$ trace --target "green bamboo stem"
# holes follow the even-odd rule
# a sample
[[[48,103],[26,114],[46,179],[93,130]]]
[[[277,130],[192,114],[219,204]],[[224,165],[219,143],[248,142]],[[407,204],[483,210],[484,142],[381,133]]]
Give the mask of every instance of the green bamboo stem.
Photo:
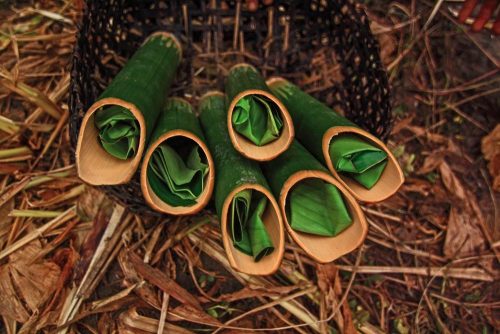
[[[129,181],[135,172],[142,157],[143,152],[152,133],[157,118],[165,101],[168,90],[174,80],[177,67],[181,59],[181,48],[179,43],[173,35],[162,32],[151,35],[132,57],[87,112],[83,120],[78,139],[76,151],[76,159],[79,176],[85,181],[93,185],[114,184],[121,184]],[[118,140],[124,140],[123,133],[111,139],[107,131],[112,131],[113,127],[124,124],[119,122],[117,117],[107,118],[112,111],[128,119],[121,121],[131,128],[137,128],[139,133],[137,138],[136,130],[130,130],[128,140],[129,153],[124,157],[109,153],[111,141]],[[103,148],[103,142],[108,146]]]
[[[329,171],[360,201],[377,202],[385,199],[395,193],[404,181],[403,173],[397,161],[385,144],[369,133],[361,129],[357,125],[335,112],[327,106],[301,90],[296,86],[282,78],[272,78],[267,81],[271,90],[283,103],[287,107],[295,125],[296,137],[321,163],[327,166]],[[331,144],[336,144],[339,140],[343,141],[347,138],[354,138],[372,146],[373,148],[385,152],[387,166],[382,170],[378,170],[380,176],[377,182],[369,188],[359,183],[354,176],[337,170],[332,153],[336,153],[336,148]]]
[[[275,97],[267,86],[264,79],[255,68],[247,64],[238,64],[231,69],[227,77],[225,88],[229,103],[227,110],[227,125],[230,138],[235,149],[248,158],[253,160],[266,161],[273,159],[287,149],[294,137],[294,132],[292,120],[285,106]]]
[[[360,207],[354,197],[336,179],[332,177],[324,166],[295,139],[287,151],[275,159],[262,165],[264,173],[278,201],[287,230],[296,243],[311,257],[315,260],[322,263],[330,262],[358,247],[365,239],[368,227]],[[328,203],[324,201],[330,198],[327,191],[316,199],[319,203],[309,203],[304,207],[298,207],[309,211],[304,214],[309,219],[302,219],[302,225],[306,221],[308,225],[298,226],[299,221],[294,221],[292,205],[301,205],[294,196],[299,188],[307,187],[313,185],[310,192],[305,194],[305,199],[311,200],[318,191],[324,188],[341,194]],[[334,209],[329,211],[318,209],[318,205]],[[334,232],[325,234],[320,232],[325,230]],[[347,211],[349,217],[345,217],[343,211]],[[307,233],[302,228],[307,228]]]
[[[156,126],[152,134],[148,149],[144,157],[141,170],[141,188],[147,204],[157,211],[169,214],[180,215],[193,214],[204,208],[209,201],[213,190],[215,170],[211,154],[205,143],[205,138],[198,119],[194,113],[191,106],[186,100],[179,98],[169,98],[166,103],[156,122]],[[187,174],[193,176],[176,185],[182,190],[174,191],[169,183],[159,179],[154,169],[158,168],[157,159],[161,157],[167,148],[170,155],[163,156],[168,168],[164,171],[173,181],[179,182],[180,178],[179,174]],[[202,170],[196,170],[191,160],[192,154],[199,156]],[[176,159],[181,159],[183,162],[179,171],[171,162]],[[184,195],[191,190],[194,196]],[[198,192],[194,195],[193,186]]]
[[[232,146],[225,123],[226,117],[223,93],[214,92],[206,95],[200,100],[200,121],[206,136],[208,146],[212,152],[216,171],[215,194],[215,205],[217,213],[221,221],[221,226],[223,242],[230,264],[238,271],[256,275],[267,275],[277,270],[281,261],[284,250],[284,231],[279,208],[271,192],[267,182],[258,164],[241,156]],[[230,226],[231,207],[233,200],[244,192],[249,190],[258,195],[267,198],[267,205],[262,217],[265,227],[275,250],[270,254],[257,261],[251,256],[236,248],[233,242]]]

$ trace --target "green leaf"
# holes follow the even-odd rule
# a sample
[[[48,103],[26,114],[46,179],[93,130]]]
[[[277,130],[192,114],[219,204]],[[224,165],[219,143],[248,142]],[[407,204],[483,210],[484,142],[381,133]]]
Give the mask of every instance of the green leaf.
[[[246,189],[235,195],[231,203],[231,212],[230,227],[233,244],[236,248],[248,255],[253,256],[256,263],[265,256],[271,254],[274,249],[272,242],[263,222],[262,217],[267,205],[267,198],[256,191]]]
[[[295,230],[316,235],[325,236],[336,236],[352,224],[352,220],[341,195],[337,187],[320,179],[309,178],[299,182],[289,193],[289,203],[287,207],[287,214],[291,227]]]
[[[127,109],[120,106],[112,106],[107,108],[102,108],[96,111],[94,121],[96,126],[99,131],[99,139],[104,149],[110,154],[118,159],[125,160],[135,156],[140,137],[139,125],[132,113]]]
[[[148,182],[155,193],[165,202],[173,206],[187,206],[194,205],[204,188],[204,181],[205,177],[208,173],[208,165],[203,163],[199,152],[201,148],[194,143],[186,160],[186,162],[177,151],[166,143],[162,143],[154,151],[149,162],[148,169]]]
[[[271,100],[264,96],[255,94],[256,95],[248,95],[240,99],[236,105],[232,115],[232,121],[234,129],[240,134],[254,143],[255,145],[262,146],[276,140],[279,136],[283,126],[283,122],[280,115],[278,106]]]
[[[346,134],[337,136],[331,141],[329,151],[331,160],[336,170],[350,177],[366,188],[371,189],[377,183],[387,164],[387,156],[386,152],[367,142],[355,135]]]

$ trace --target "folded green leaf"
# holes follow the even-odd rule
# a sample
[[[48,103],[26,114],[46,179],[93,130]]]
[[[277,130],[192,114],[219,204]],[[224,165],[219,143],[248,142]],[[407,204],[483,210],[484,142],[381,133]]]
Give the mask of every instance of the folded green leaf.
[[[320,179],[309,178],[301,181],[293,187],[289,193],[289,203],[287,206],[287,213],[289,223],[294,230],[322,236],[336,236],[352,224],[352,220],[342,197],[337,187]]]
[[[198,145],[193,144],[185,161],[179,153],[166,143],[162,143],[154,151],[149,162],[148,171],[148,182],[155,193],[165,202],[173,206],[190,206],[195,204],[197,199],[204,189],[204,181],[205,177],[208,173],[208,165],[202,161],[200,154],[200,149]]]
[[[262,216],[267,206],[267,198],[250,189],[247,189],[240,192],[234,196],[231,205],[231,211],[230,228],[232,236],[233,244],[236,248],[248,255],[253,256],[256,262],[268,255],[274,250],[273,244],[262,220]]]
[[[255,184],[269,188],[266,180],[256,162],[245,158],[235,150],[229,137],[226,121],[226,108],[223,95],[212,95],[204,98],[200,101],[200,120],[206,135],[207,143],[213,155],[216,170],[215,195],[215,204],[217,212],[220,218],[224,215],[223,207],[230,194],[239,186]],[[267,231],[262,219],[267,205],[267,197],[256,190],[244,190],[237,193],[232,199],[227,213],[228,221],[228,229],[231,239],[235,248],[244,253],[253,256],[255,261],[259,261],[263,257],[272,253],[275,247]]]
[[[367,142],[355,135],[346,134],[335,137],[331,142],[329,149],[331,159],[334,166],[337,171],[349,176],[366,188],[371,189],[377,183],[387,164],[387,156],[386,152]]]
[[[280,115],[278,106],[264,95],[254,95],[248,95],[240,99],[236,105],[232,115],[232,122],[235,130],[258,146],[262,146],[276,140],[279,136],[283,126],[283,122]]]
[[[166,94],[174,79],[176,70],[180,60],[180,49],[173,36],[156,35],[150,37],[132,56],[98,99],[111,98],[119,99],[135,105],[144,118],[146,129],[146,138],[140,138],[139,123],[129,110],[119,105],[105,106],[96,111],[94,121],[95,125],[99,131],[99,139],[105,150],[114,157],[124,160],[134,157],[140,140],[148,141],[159,113],[164,103]]]
[[[139,140],[140,131],[138,122],[129,110],[120,106],[112,106],[108,108],[103,107],[95,113],[95,124],[99,132],[99,138],[104,149],[113,156],[119,159],[125,160],[135,156]]]

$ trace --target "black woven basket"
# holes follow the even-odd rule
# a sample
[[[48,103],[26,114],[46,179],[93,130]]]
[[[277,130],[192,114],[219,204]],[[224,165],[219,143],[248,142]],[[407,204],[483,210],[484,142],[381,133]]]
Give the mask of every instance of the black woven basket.
[[[231,66],[240,62],[252,63],[266,76],[278,75],[289,79],[319,99],[343,111],[346,116],[367,130],[383,139],[390,133],[391,116],[387,75],[380,60],[378,45],[370,31],[367,17],[360,7],[351,0],[281,1],[276,0],[269,6],[261,5],[256,12],[247,11],[244,2],[238,1],[204,0],[173,0],[169,1],[147,0],[117,0],[111,1],[87,0],[73,55],[71,78],[70,111],[70,132],[72,143],[75,147],[81,121],[85,112],[147,36],[158,29],[175,33],[183,45],[183,59],[171,94],[189,98],[196,106],[197,98],[208,90],[223,89],[225,75]],[[141,198],[138,174],[128,185],[104,187],[107,193],[124,204],[133,211],[143,213],[152,213]]]

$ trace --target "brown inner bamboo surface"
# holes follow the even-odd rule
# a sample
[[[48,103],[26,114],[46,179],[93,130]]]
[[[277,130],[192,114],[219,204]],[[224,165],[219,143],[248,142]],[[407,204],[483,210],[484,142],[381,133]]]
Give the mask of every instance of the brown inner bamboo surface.
[[[269,190],[258,184],[244,184],[232,190],[225,200],[223,205],[221,217],[221,226],[222,238],[227,257],[231,266],[235,269],[243,273],[254,275],[268,275],[274,273],[279,267],[283,257],[285,244],[283,223],[278,204],[272,195]],[[263,215],[263,220],[268,233],[273,243],[274,250],[270,255],[263,257],[260,261],[255,262],[252,256],[245,254],[234,247],[229,229],[229,219],[230,214],[229,210],[233,199],[236,194],[245,189],[250,189],[258,191],[263,194],[268,198],[268,203],[265,211]]]
[[[368,226],[364,215],[359,205],[353,196],[336,179],[324,172],[318,171],[304,170],[296,173],[289,177],[283,186],[280,195],[279,202],[286,229],[296,243],[312,258],[316,261],[322,263],[328,263],[354,250],[362,244],[368,232]],[[352,224],[345,230],[336,236],[331,237],[319,236],[293,230],[290,225],[286,213],[286,206],[288,194],[293,187],[300,182],[309,178],[317,178],[334,185],[339,189],[347,206],[352,219]]]
[[[140,180],[142,193],[147,204],[156,211],[173,215],[188,215],[197,213],[207,205],[213,192],[215,176],[215,169],[213,160],[209,150],[205,143],[197,136],[192,133],[181,129],[170,131],[161,136],[154,142],[150,146],[145,155],[141,168]],[[200,146],[207,160],[209,168],[209,172],[205,179],[205,187],[193,206],[172,206],[158,197],[150,186],[147,176],[147,173],[149,162],[154,151],[158,146],[167,140],[177,136],[184,137],[194,141],[198,145]]]
[[[145,144],[146,128],[144,117],[137,107],[133,104],[117,98],[104,98],[94,103],[89,109],[82,120],[82,124],[80,129],[75,153],[77,169],[79,177],[85,182],[94,185],[113,185],[126,183],[131,180],[141,160]],[[128,109],[134,116],[139,123],[140,135],[138,148],[135,156],[126,160],[121,160],[114,157],[104,150],[98,138],[98,130],[94,123],[94,113],[101,108],[110,105],[117,105]]]
[[[236,150],[249,159],[260,161],[269,161],[286,151],[293,140],[294,136],[294,129],[292,120],[285,106],[274,96],[268,92],[256,89],[251,89],[240,93],[234,97],[229,106],[227,114],[227,123],[229,135]],[[236,105],[240,99],[249,95],[262,95],[270,99],[278,106],[283,122],[283,126],[279,138],[274,141],[263,146],[258,146],[236,132],[232,125],[232,115]],[[239,66],[243,66],[243,64],[238,64]]]
[[[400,166],[395,157],[383,142],[369,133],[361,129],[355,127],[341,126],[331,128],[324,133],[322,147],[325,160],[328,168],[331,172],[354,196],[358,200],[372,203],[382,201],[396,193],[399,188],[404,182],[404,175]],[[329,149],[330,144],[334,136],[350,133],[357,135],[383,150],[387,153],[387,164],[379,180],[371,189],[367,189],[348,176],[336,171],[330,158]]]

